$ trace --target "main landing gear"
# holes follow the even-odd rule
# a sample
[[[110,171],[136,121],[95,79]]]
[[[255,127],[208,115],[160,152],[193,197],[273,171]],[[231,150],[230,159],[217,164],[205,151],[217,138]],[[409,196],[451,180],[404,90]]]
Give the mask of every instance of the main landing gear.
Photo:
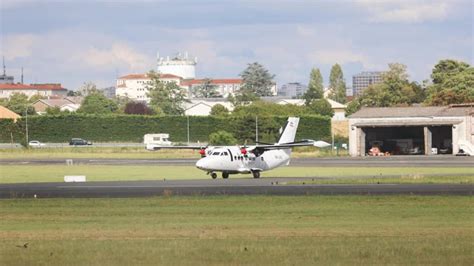
[[[228,179],[229,175],[229,173],[225,172],[222,173],[222,178],[224,179]],[[216,179],[217,177],[217,173],[213,172],[211,172],[210,174],[212,178],[212,179]]]
[[[260,172],[258,171],[253,171],[252,173],[254,178],[256,179],[260,178]]]

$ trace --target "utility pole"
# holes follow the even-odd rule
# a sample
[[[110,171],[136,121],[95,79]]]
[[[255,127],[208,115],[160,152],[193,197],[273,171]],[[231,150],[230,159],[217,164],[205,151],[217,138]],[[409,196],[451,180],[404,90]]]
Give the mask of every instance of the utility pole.
[[[25,112],[26,116],[25,114],[26,120],[26,124],[25,128],[26,134],[26,144],[28,148],[29,139],[28,132],[28,108],[27,106]]]
[[[256,137],[255,140],[256,138],[256,142],[257,144],[259,140],[258,137],[258,116],[256,116],[256,120],[255,124],[256,130],[255,128],[256,133]]]
[[[190,139],[190,135],[189,120],[189,116],[185,116],[187,117],[187,142],[189,146]]]

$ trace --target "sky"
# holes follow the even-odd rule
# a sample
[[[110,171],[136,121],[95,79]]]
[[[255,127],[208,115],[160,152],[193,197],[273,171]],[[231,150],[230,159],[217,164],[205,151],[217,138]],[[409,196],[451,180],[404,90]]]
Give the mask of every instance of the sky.
[[[449,58],[463,61],[472,65],[474,60],[474,3],[469,0],[378,0],[336,0],[332,1],[302,0],[287,1],[277,0],[230,1],[226,0],[162,1],[143,0],[101,1],[84,0],[80,1],[66,0],[59,1],[43,0],[0,0],[0,54],[6,58],[7,74],[14,75],[16,81],[20,81],[21,67],[24,67],[24,83],[62,83],[65,88],[75,90],[85,82],[94,82],[99,87],[115,86],[117,76],[133,73],[143,73],[156,68],[156,54],[172,56],[179,52],[186,52],[198,58],[196,69],[197,78],[236,78],[251,62],[259,62],[273,74],[278,85],[290,82],[308,83],[310,70],[316,67],[321,70],[325,85],[327,85],[331,66],[337,63],[341,65],[348,86],[352,86],[352,76],[362,71],[382,71],[387,69],[389,63],[399,62],[406,65],[411,79],[420,82],[429,78],[433,67],[439,60]]]

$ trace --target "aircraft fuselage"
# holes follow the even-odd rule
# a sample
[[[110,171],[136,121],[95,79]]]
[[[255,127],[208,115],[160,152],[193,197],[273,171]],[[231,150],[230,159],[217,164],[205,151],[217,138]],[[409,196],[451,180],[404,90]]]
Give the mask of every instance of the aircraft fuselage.
[[[256,171],[266,171],[289,163],[291,150],[289,149],[285,149],[265,151],[264,153],[258,156],[249,151],[246,152],[235,146],[228,146],[207,150],[207,156],[201,159],[196,163],[196,167],[204,171],[211,172],[220,172],[232,174],[239,173],[250,173]]]

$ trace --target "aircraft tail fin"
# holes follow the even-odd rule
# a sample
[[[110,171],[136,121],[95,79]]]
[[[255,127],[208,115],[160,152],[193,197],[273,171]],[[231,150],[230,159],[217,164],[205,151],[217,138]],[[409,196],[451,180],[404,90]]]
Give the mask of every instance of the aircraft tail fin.
[[[289,143],[294,142],[299,122],[299,117],[289,117],[287,123],[284,128],[284,129],[281,134],[278,143],[280,144],[285,143]]]

